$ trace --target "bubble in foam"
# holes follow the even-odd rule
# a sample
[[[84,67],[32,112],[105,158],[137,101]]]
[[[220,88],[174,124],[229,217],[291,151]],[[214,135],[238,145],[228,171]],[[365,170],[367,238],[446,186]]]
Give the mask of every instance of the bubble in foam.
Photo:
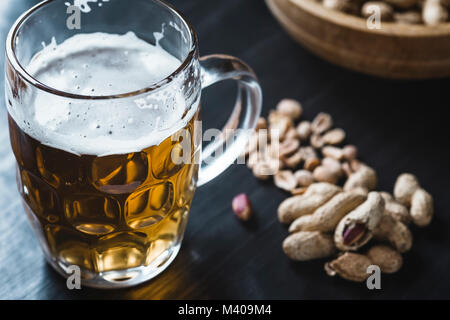
[[[195,112],[198,102],[192,106],[187,106],[181,88],[182,79],[176,79],[167,86],[145,97],[121,99],[91,101],[78,99],[69,99],[42,91],[36,92],[19,112],[14,112],[15,108],[10,108],[10,113],[17,123],[22,123],[22,119],[31,122],[21,126],[24,131],[38,140],[53,147],[77,154],[87,154],[101,156],[139,151],[150,146],[158,144],[175,132],[185,126]],[[163,79],[173,73],[179,66],[181,62],[160,47],[152,45],[136,37],[134,33],[130,32],[124,35],[99,33],[87,34],[78,34],[58,45],[54,41],[33,58],[27,67],[27,71],[40,81],[51,87],[61,91],[85,95],[112,95],[134,91],[147,87]],[[183,118],[188,108],[190,112]]]

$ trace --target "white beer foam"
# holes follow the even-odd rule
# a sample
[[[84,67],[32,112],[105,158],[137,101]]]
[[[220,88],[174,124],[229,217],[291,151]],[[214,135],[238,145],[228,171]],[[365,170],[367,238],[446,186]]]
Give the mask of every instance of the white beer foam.
[[[20,108],[8,106],[10,113],[20,127],[28,134],[46,145],[80,155],[84,154],[101,156],[134,152],[158,144],[175,132],[185,126],[197,109],[198,100],[194,106],[188,106],[181,90],[181,79],[175,79],[166,87],[149,95],[124,99],[102,100],[86,100],[70,99],[36,90],[31,97],[24,99]],[[33,57],[27,68],[27,72],[46,85],[58,90],[76,94],[101,96],[125,93],[143,89],[165,78],[174,72],[182,64],[179,60],[157,45],[152,45],[140,39],[134,33],[130,32],[124,35],[97,33],[75,35],[58,45],[54,41]],[[185,115],[188,107],[190,111]]]

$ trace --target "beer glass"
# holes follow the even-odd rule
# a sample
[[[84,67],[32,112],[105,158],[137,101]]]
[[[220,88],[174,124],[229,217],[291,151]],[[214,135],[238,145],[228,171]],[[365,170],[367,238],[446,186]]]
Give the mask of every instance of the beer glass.
[[[75,266],[80,269],[82,285],[103,288],[115,288],[135,285],[155,277],[171,263],[179,251],[195,189],[219,175],[241,154],[260,114],[262,99],[261,89],[252,70],[239,59],[221,54],[199,58],[197,37],[191,25],[170,5],[158,0],[143,0],[75,1],[77,8],[64,1],[48,0],[40,3],[19,17],[8,34],[6,48],[6,99],[12,148],[17,162],[17,182],[26,212],[47,260],[63,276],[71,275]],[[157,45],[180,61],[176,69],[162,79],[130,91],[102,94],[91,91],[62,90],[57,86],[74,76],[61,67],[55,86],[37,79],[29,68],[30,63],[74,35],[100,33],[123,35],[131,32],[149,44]],[[221,134],[203,150],[199,126],[201,89],[228,78],[237,81],[238,93],[236,104],[225,127],[235,134]],[[125,80],[104,78],[105,83],[110,80],[126,87],[131,80],[125,68],[122,72]],[[70,65],[76,57],[60,58],[59,64]],[[135,74],[136,78],[145,79],[147,72],[143,69]],[[111,64],[125,62],[112,54]],[[90,80],[85,77],[78,89]],[[95,51],[90,65],[95,66]],[[89,68],[87,63],[79,69]],[[159,119],[172,119],[165,122]]]

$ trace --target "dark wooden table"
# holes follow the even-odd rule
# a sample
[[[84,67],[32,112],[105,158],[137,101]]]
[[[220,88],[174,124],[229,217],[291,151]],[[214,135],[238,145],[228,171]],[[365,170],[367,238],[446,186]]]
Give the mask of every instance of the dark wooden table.
[[[201,54],[226,53],[240,57],[251,65],[259,76],[264,92],[264,116],[281,98],[292,97],[303,101],[306,118],[311,119],[320,111],[331,112],[337,125],[347,131],[348,141],[359,146],[362,159],[377,169],[380,178],[379,189],[391,190],[398,173],[408,171],[417,174],[423,186],[435,196],[436,217],[430,227],[425,229],[414,228],[414,247],[405,256],[404,268],[396,274],[382,276],[382,290],[369,291],[364,284],[349,283],[338,278],[329,278],[323,270],[324,260],[301,263],[289,261],[280,248],[287,231],[276,219],[276,207],[287,195],[269,183],[258,182],[245,166],[234,165],[216,180],[198,190],[193,205],[182,250],[171,266],[157,278],[141,286],[125,290],[105,291],[84,288],[79,291],[68,291],[63,279],[46,264],[23,211],[15,185],[14,160],[10,151],[5,108],[0,113],[0,299],[215,299],[219,298],[242,299],[302,299],[319,298],[384,299],[450,298],[450,216],[449,131],[450,79],[409,82],[378,79],[350,72],[329,64],[314,56],[291,40],[272,17],[262,0],[172,0],[174,4],[190,19],[199,35]],[[234,87],[225,84],[206,90],[203,103],[204,117],[208,125],[219,125],[228,115],[220,111],[233,103]],[[16,0],[0,0],[0,33],[3,40],[13,20],[36,1]],[[250,224],[241,224],[231,213],[231,199],[237,192],[246,192],[253,202],[256,214]]]

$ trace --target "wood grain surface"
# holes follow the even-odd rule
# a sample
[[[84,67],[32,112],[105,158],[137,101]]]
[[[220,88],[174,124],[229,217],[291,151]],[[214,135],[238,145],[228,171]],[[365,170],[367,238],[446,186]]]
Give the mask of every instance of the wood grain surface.
[[[274,299],[431,299],[450,298],[450,253],[450,174],[449,119],[447,111],[450,105],[450,79],[410,82],[384,80],[358,74],[334,66],[314,56],[294,42],[282,29],[261,0],[172,0],[173,4],[179,8],[192,23],[199,35],[201,54],[222,53],[234,55],[249,63],[259,75],[265,98],[263,115],[281,99],[286,97],[297,98],[303,102],[306,119],[311,119],[320,111],[329,112],[334,117],[336,126],[346,129],[348,142],[358,145],[363,160],[375,167],[379,174],[381,190],[392,190],[396,176],[404,171],[416,173],[423,186],[435,196],[436,217],[427,229],[413,228],[414,242],[412,250],[406,254],[403,269],[396,274],[382,276],[382,290],[370,291],[365,285],[328,277],[323,270],[324,260],[300,263],[289,261],[282,251],[281,244],[288,231],[276,218],[277,205],[288,196],[268,182],[262,183],[256,180],[245,166],[235,165],[214,181],[198,189],[192,208],[185,238],[181,251],[171,266],[154,280],[137,287],[124,290],[107,291],[84,288],[78,291],[68,291],[64,280],[46,264],[21,206],[15,183],[14,159],[10,150],[5,107],[0,111],[0,299]],[[205,126],[217,126],[224,123],[234,99],[235,88],[227,83],[205,90],[202,103]],[[1,0],[0,5],[0,32],[3,39],[13,21],[36,1],[18,0]],[[247,224],[240,223],[232,214],[231,199],[238,192],[247,192],[256,212],[254,219]]]

